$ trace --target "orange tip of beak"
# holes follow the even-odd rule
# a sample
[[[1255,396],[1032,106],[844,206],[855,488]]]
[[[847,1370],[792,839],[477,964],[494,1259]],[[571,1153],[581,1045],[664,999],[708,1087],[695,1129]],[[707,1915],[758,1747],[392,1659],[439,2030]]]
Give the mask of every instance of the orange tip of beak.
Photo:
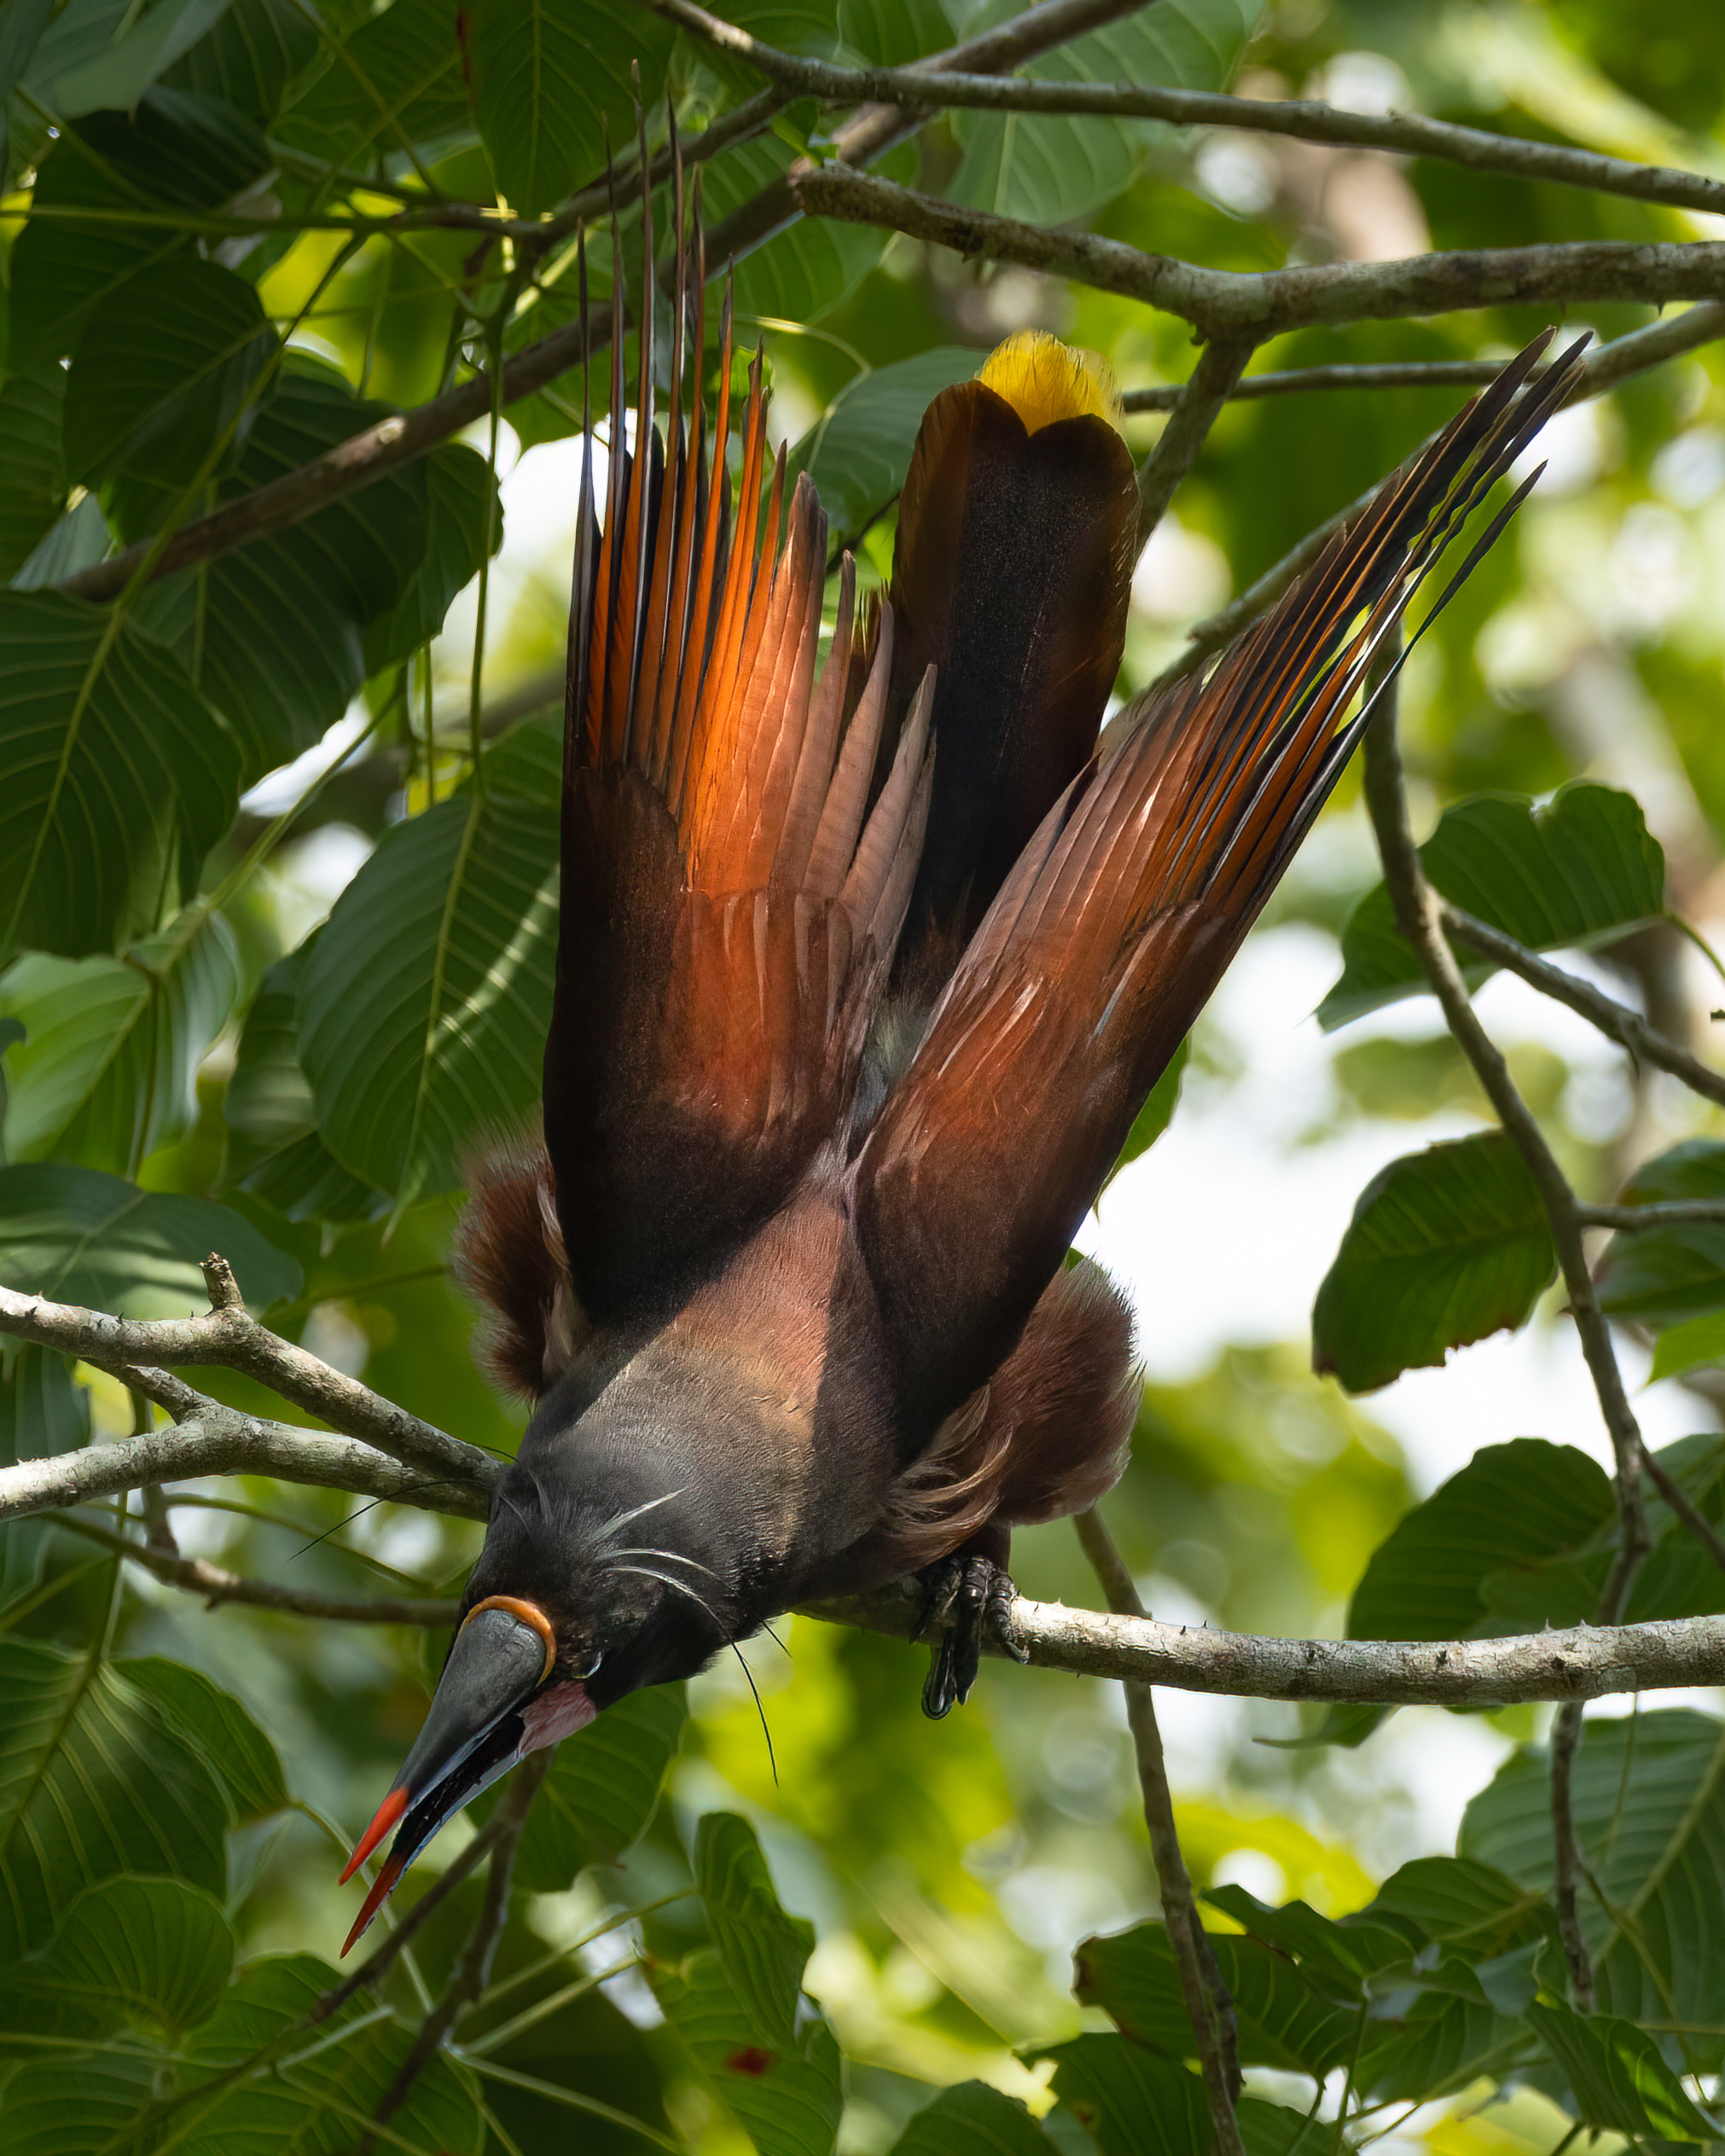
[[[400,1878],[404,1866],[392,1858],[385,1864],[368,1894],[366,1900],[341,1950],[341,1958],[345,1958],[369,1927],[375,1915]]]
[[[343,1886],[398,1822],[408,1807],[409,1793],[405,1788],[397,1788],[386,1795],[368,1828],[357,1845],[338,1882]]]

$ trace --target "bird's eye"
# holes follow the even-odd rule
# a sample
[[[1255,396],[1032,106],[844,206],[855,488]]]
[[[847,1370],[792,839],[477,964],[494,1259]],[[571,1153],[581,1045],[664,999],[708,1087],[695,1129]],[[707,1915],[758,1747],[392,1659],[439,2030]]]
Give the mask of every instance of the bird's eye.
[[[602,1652],[595,1649],[584,1661],[577,1659],[570,1664],[569,1675],[577,1681],[589,1679],[598,1671],[603,1659]]]

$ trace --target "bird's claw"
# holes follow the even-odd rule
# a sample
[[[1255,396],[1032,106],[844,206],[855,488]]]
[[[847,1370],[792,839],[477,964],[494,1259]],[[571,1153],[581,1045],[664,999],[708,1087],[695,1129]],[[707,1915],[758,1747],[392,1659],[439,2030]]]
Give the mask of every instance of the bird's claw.
[[[921,1575],[925,1596],[915,1636],[921,1637],[940,1627],[932,1644],[930,1670],[921,1696],[923,1711],[930,1719],[941,1719],[968,1697],[979,1670],[983,1643],[991,1624],[996,1638],[1018,1661],[1028,1661],[1028,1653],[1017,1638],[1010,1611],[1018,1593],[1008,1572],[984,1555],[955,1553],[925,1568]]]

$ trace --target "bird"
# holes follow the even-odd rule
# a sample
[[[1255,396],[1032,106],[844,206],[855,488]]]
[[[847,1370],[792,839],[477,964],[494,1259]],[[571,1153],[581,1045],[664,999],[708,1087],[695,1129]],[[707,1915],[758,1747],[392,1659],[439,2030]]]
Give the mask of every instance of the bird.
[[[599,501],[589,360],[568,641],[557,956],[538,1131],[491,1148],[472,1168],[459,1265],[492,1316],[492,1369],[534,1404],[518,1454],[503,1469],[447,1660],[421,1733],[341,1877],[397,1832],[347,1943],[351,1948],[430,1836],[491,1781],[637,1688],[682,1678],[796,1605],[917,1576],[934,1645],[922,1705],[937,1719],[967,1694],[989,1631],[1012,1651],[1010,1530],[1090,1506],[1123,1472],[1136,1408],[1131,1312],[1109,1279],[1069,1248],[1138,1114],[1341,775],[1396,658],[1407,604],[1458,529],[1575,386],[1580,343],[1536,374],[1548,330],[1402,468],[1218,660],[1128,704],[1102,729],[1121,662],[1140,520],[1137,477],[1106,365],[1039,332],[1015,334],[926,409],[903,484],[891,578],[867,600],[848,551],[829,576],[828,524],[814,483],[770,450],[761,353],[732,430],[732,303],[719,308],[715,407],[706,414],[707,280],[697,200],[677,230],[667,355],[651,307],[641,310],[632,410],[625,385],[623,277],[612,294],[609,456]],[[1532,479],[1495,515],[1443,598],[1495,538]]]

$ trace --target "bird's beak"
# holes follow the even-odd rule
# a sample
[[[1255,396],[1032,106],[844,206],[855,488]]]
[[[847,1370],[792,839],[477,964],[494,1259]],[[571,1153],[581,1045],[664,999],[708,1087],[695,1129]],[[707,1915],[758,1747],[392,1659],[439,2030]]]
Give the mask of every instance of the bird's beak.
[[[556,1656],[550,1621],[535,1604],[499,1595],[476,1605],[462,1626],[439,1680],[428,1715],[401,1771],[357,1845],[340,1878],[344,1883],[399,1822],[402,1828],[342,1950],[344,1956],[359,1939],[418,1852],[454,1813],[531,1750],[584,1726],[595,1711],[581,1684],[567,1681],[544,1689]]]

